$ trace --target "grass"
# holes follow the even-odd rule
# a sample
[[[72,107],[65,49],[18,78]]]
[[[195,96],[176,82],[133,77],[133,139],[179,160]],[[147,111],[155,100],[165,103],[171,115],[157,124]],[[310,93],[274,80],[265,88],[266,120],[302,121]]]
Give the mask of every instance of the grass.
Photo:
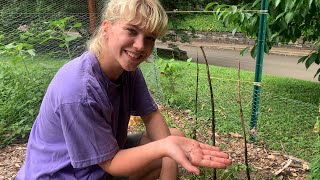
[[[312,128],[316,121],[319,98],[320,87],[318,83],[266,75],[263,78],[263,85],[261,90],[261,94],[258,123],[258,143],[262,143],[274,150],[280,150],[297,157],[308,160],[311,160],[318,152],[314,145],[316,141],[316,135],[312,133]],[[179,67],[179,72],[174,83],[168,79],[160,76],[159,81],[161,89],[156,84],[153,64],[146,64],[142,65],[149,87],[157,99],[174,107],[180,109],[191,109],[194,113],[195,105],[196,67],[194,63],[189,63],[176,61]],[[211,66],[210,68],[215,100],[216,127],[218,132],[225,134],[232,132],[237,132],[241,134],[241,124],[239,116],[239,107],[237,101],[237,70],[229,68]],[[199,130],[205,132],[205,129],[210,130],[211,120],[207,120],[211,117],[211,110],[210,97],[205,67],[204,65],[200,65],[198,112],[198,120]],[[241,71],[241,94],[245,117],[248,126],[249,124],[251,111],[254,73],[246,71]],[[174,86],[174,91],[172,94],[172,86]]]
[[[27,60],[14,63],[8,59],[2,57],[0,60],[0,103],[0,148],[8,144],[19,141],[27,137],[25,137],[30,132],[32,124],[38,112],[40,104],[49,83],[60,66],[67,61],[61,60],[51,59],[47,57],[39,57],[32,60]]]
[[[236,27],[232,26],[225,26],[222,21],[217,19],[213,14],[197,14],[196,16],[193,14],[169,14],[169,18],[168,25],[169,29],[187,30],[190,31],[194,30],[196,31],[217,32],[232,32],[232,30]]]

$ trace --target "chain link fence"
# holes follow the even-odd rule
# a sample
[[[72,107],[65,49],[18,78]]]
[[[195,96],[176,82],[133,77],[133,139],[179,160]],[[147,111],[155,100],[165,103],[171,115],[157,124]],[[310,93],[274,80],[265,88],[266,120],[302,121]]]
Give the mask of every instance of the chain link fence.
[[[0,45],[3,45],[6,55],[24,58],[37,56],[69,60],[81,54],[86,48],[86,42],[99,24],[102,10],[106,1],[102,0],[89,1],[77,0],[66,1],[58,0],[54,1],[44,0],[1,0],[0,5]],[[166,76],[163,72],[163,68],[167,63],[158,61],[158,54],[156,49],[148,63],[144,63],[141,67],[151,91],[155,98],[162,104],[171,106],[178,110],[190,112],[186,121],[175,121],[172,125],[182,127],[190,136],[193,129],[197,130],[198,135],[202,135],[202,140],[210,143],[211,134],[211,115],[210,94],[205,71],[201,71],[199,75],[198,116],[197,122],[194,120],[195,114],[195,86],[197,74],[193,73],[196,68],[195,63],[179,62],[177,66],[177,72],[188,72],[188,78],[179,78],[179,82],[174,76]],[[306,149],[299,155],[304,156],[317,152],[311,144],[305,144],[305,139],[310,138],[315,141],[315,136],[311,136],[309,131],[312,127],[317,116],[319,99],[318,104],[299,97],[299,92],[279,96],[276,89],[267,88],[273,82],[263,84],[260,96],[261,102],[259,110],[258,137],[269,144],[270,136],[277,136],[277,141],[272,142],[272,148],[279,150],[290,146],[297,149],[302,147]],[[212,79],[215,101],[215,112],[217,124],[217,129],[222,130],[226,133],[233,132],[241,132],[241,122],[239,116],[238,93],[238,82],[237,77],[231,77],[223,68],[212,67]],[[244,113],[247,120],[249,120],[252,107],[253,80],[241,80],[241,95]],[[290,88],[296,84],[282,84],[278,88]],[[288,122],[292,123],[291,127],[296,127],[296,129],[286,129]],[[289,138],[293,138],[297,143],[290,144]],[[294,131],[300,135],[289,134]]]
[[[56,1],[42,0],[33,1],[29,0],[8,0],[0,1],[0,33],[1,45],[5,45],[6,51],[10,55],[14,55],[23,53],[27,56],[42,55],[58,58],[72,58],[78,56],[85,50],[86,42],[94,32],[95,28],[99,23],[100,15],[105,2],[102,0],[88,0],[90,1],[76,0],[65,1],[59,0]]]

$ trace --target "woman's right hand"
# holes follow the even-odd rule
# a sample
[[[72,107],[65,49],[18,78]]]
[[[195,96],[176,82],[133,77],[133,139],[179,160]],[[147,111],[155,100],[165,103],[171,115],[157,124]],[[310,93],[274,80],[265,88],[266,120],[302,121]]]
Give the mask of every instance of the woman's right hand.
[[[184,168],[189,172],[199,175],[201,171],[197,167],[199,166],[209,168],[225,168],[232,163],[230,159],[229,160],[229,155],[225,153],[220,151],[220,148],[206,144],[201,143],[195,140],[188,138],[176,136],[169,136],[164,139],[164,144],[165,148],[166,156],[170,157],[175,160]]]

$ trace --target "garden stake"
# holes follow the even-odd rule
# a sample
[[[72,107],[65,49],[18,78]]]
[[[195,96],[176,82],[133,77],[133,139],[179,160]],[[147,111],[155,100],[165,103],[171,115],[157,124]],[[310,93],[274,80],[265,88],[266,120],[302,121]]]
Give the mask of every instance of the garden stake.
[[[205,52],[204,51],[202,46],[200,46],[201,49],[205,60],[206,66],[207,75],[209,87],[210,89],[211,100],[212,112],[212,136],[213,146],[215,146],[215,117],[214,100],[213,91],[212,87],[210,74],[209,69],[208,63]],[[213,169],[213,180],[216,180],[216,169]]]
[[[197,53],[197,70],[196,85],[196,93],[195,108],[195,113],[196,117],[195,118],[195,124],[197,125],[197,120],[198,112],[197,114],[198,110],[197,112],[198,108],[198,89],[199,73],[199,68],[198,63],[199,65],[198,54],[198,50]],[[197,131],[196,133],[197,126],[195,126],[193,128],[193,136],[192,138],[196,140],[196,135]]]
[[[246,167],[247,179],[250,180],[250,175],[248,161],[247,143],[246,136],[246,130],[244,120],[244,118],[242,106],[240,89],[240,69],[241,71],[240,65],[240,61],[239,59],[238,72],[238,99],[240,114],[242,126],[243,133],[244,139],[244,145],[245,149],[244,147],[245,153],[245,163]]]

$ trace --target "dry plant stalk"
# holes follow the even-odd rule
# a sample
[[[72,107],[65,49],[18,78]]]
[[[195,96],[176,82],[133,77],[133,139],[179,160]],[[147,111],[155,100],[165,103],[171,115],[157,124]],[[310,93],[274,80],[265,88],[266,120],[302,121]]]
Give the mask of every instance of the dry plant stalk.
[[[198,51],[197,54],[197,70],[196,85],[196,93],[195,108],[195,116],[196,114],[195,120],[195,124],[197,124],[198,110],[198,92],[199,76],[199,68],[198,64],[199,66]],[[196,131],[197,127],[195,125],[193,128],[193,136],[192,138],[196,140],[197,136],[196,133],[198,132]]]
[[[245,125],[243,112],[241,99],[241,95],[240,91],[241,87],[240,74],[240,61],[239,59],[238,72],[238,99],[240,114],[242,126],[244,140],[245,156],[245,163],[246,167],[247,179],[250,180],[250,175],[248,161],[247,143],[246,136],[246,130]]]
[[[202,46],[200,46],[200,50],[201,49],[205,60],[206,66],[207,75],[209,87],[210,89],[211,102],[212,110],[212,136],[213,146],[215,146],[215,138],[216,140],[215,135],[215,114],[214,101],[213,90],[211,82],[211,79],[209,69],[207,58]],[[216,169],[213,169],[213,180],[216,180]]]

